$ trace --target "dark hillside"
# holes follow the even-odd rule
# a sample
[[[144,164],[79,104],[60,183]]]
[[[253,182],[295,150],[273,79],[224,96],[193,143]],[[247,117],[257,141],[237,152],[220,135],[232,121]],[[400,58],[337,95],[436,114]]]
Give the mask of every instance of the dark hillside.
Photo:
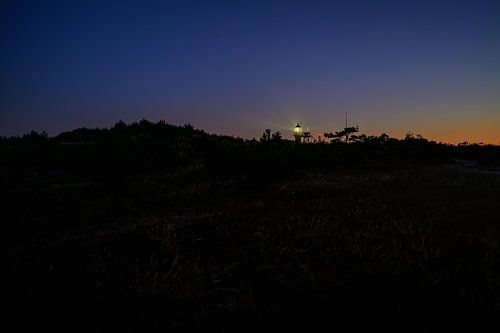
[[[79,129],[52,137],[34,132],[19,138],[2,138],[0,144],[3,259],[6,279],[2,292],[10,309],[5,316],[20,329],[31,327],[77,331],[252,331],[268,328],[291,332],[319,329],[323,325],[340,332],[374,329],[421,332],[425,331],[476,330],[500,323],[500,249],[499,245],[500,147],[477,145],[451,146],[412,136],[399,140],[382,135],[378,137],[358,136],[350,143],[297,144],[281,139],[255,141],[208,134],[189,125],[179,126],[145,121],[128,125],[121,122],[109,129]]]

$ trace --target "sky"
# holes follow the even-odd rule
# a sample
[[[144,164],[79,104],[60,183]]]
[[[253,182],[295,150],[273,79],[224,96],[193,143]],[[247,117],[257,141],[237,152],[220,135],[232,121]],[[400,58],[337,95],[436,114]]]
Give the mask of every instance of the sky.
[[[280,131],[290,138],[293,126],[298,122],[315,134],[344,128],[345,111],[349,113],[349,125],[358,125],[362,133],[375,135],[385,133],[399,138],[410,132],[438,141],[456,143],[463,141],[500,144],[500,1],[421,0],[415,1],[354,0],[336,1],[258,1],[125,1],[42,1],[4,0],[0,6],[0,136],[16,136],[33,130],[46,131],[51,135],[80,127],[109,127],[119,120],[130,122],[145,118],[154,121],[162,119],[173,124],[190,123],[209,132],[257,139],[266,127]]]

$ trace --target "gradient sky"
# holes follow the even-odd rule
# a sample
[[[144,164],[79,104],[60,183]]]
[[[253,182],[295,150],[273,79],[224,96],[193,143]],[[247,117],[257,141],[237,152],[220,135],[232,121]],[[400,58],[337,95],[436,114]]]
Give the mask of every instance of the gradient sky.
[[[344,124],[344,113],[349,111],[350,125],[358,125],[365,134],[387,133],[398,138],[410,131],[438,141],[450,142],[467,141],[500,144],[500,0],[442,1],[437,0],[399,1],[254,1],[37,1],[6,0],[0,6],[0,135],[7,136],[21,134],[31,130],[45,130],[51,135],[78,127],[108,127],[121,119],[128,122],[146,118],[154,121],[162,119],[175,124],[190,123],[211,132],[241,136],[247,138],[258,137],[265,128],[280,130],[289,136],[291,126],[300,121],[314,133],[340,129]]]

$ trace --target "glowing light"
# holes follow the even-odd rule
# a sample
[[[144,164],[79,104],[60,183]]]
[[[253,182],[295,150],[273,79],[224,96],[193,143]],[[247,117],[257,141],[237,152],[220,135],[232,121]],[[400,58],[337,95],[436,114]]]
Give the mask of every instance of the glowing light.
[[[302,127],[299,125],[301,124],[297,124],[294,129],[294,133],[297,134],[302,134]]]

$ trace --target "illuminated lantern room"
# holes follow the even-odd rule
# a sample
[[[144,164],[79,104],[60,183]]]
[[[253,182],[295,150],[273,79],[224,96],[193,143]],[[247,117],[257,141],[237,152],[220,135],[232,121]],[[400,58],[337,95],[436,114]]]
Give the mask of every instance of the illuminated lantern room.
[[[302,133],[302,128],[300,124],[297,124],[294,129],[295,136],[296,135],[301,135]]]

